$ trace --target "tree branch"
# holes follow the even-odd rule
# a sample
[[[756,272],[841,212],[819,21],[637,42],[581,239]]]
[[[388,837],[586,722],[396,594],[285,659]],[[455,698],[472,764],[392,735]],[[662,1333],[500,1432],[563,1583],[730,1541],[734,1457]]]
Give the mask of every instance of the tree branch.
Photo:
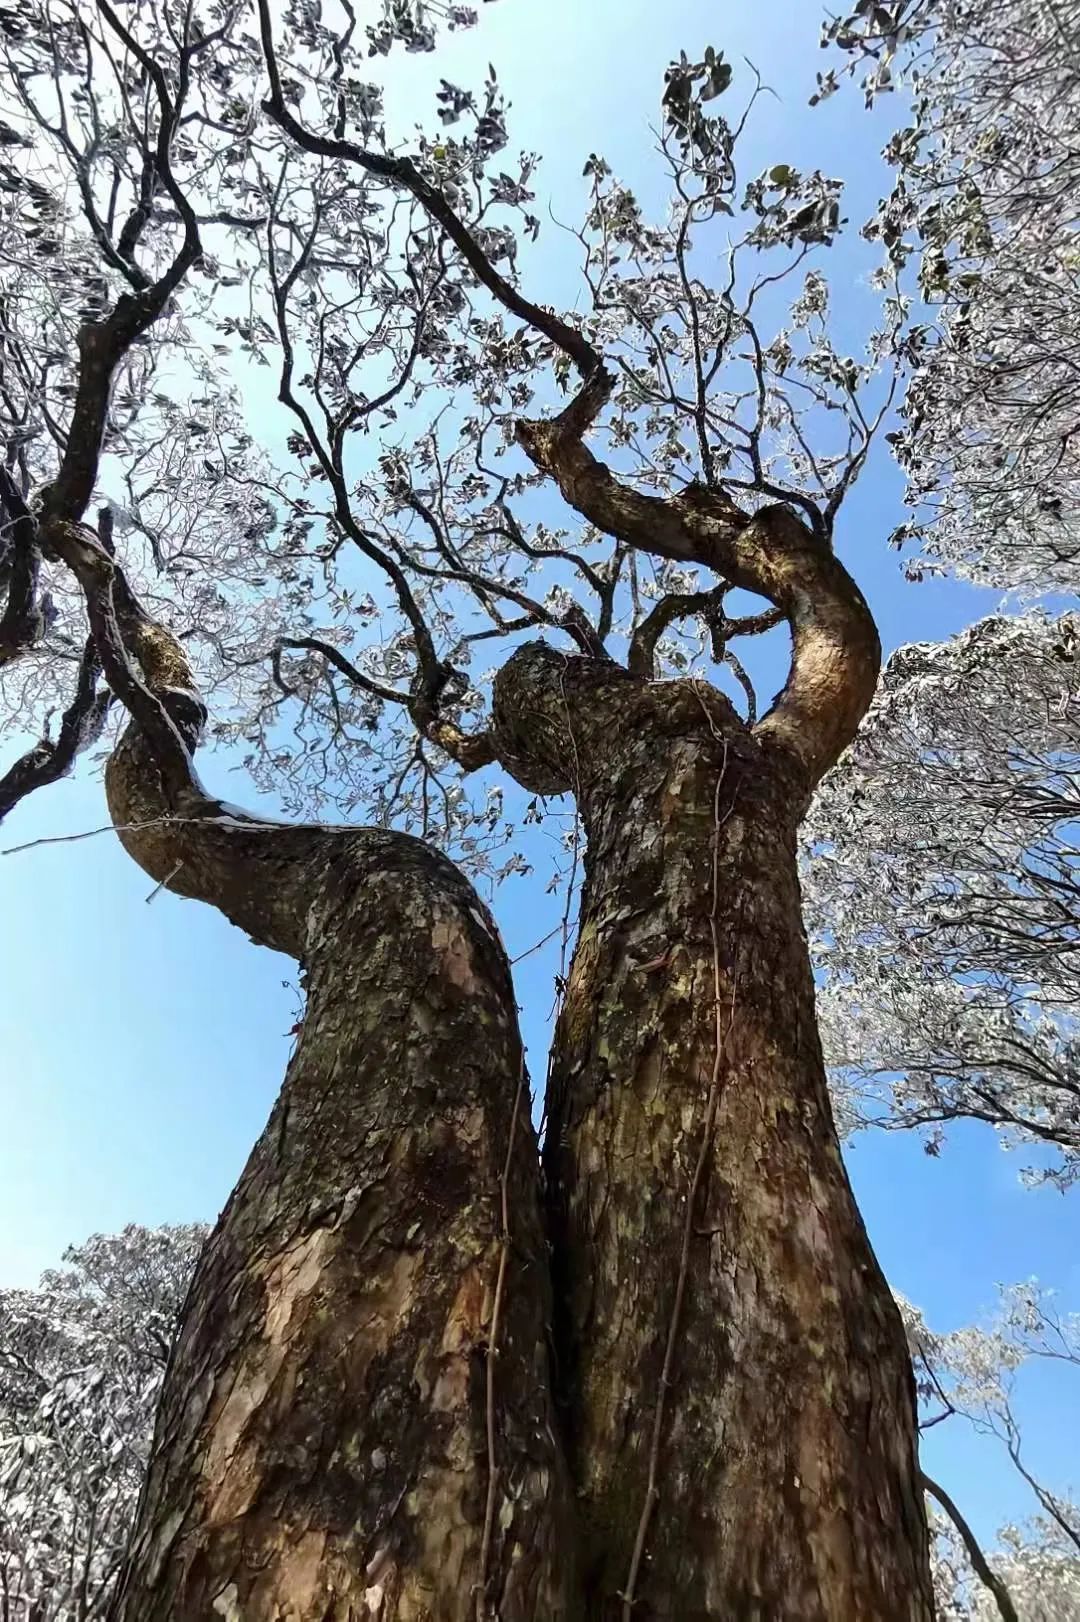
[[[53,519],[47,527],[50,549],[71,569],[83,591],[91,632],[106,680],[144,733],[171,801],[177,810],[192,797],[203,799],[192,770],[190,751],[201,731],[206,712],[196,694],[188,663],[178,643],[138,610],[135,598],[115,563],[97,537],[85,525]],[[141,678],[131,660],[118,620],[113,584],[121,582],[117,592],[145,674],[155,690]],[[159,691],[189,700],[178,722],[158,696]]]
[[[631,547],[680,562],[694,562],[712,568],[724,581],[769,599],[788,621],[794,644],[788,681],[768,714],[755,727],[755,735],[779,744],[801,764],[809,791],[852,739],[873,695],[880,663],[880,645],[873,619],[858,587],[828,546],[787,505],[772,505],[747,514],[723,491],[692,484],[670,498],[644,494],[618,479],[584,444],[582,435],[597,417],[613,387],[609,373],[592,376],[569,406],[554,419],[518,422],[516,436],[535,466],[552,477],[568,503],[592,524]]]
[[[410,702],[410,696],[375,681],[364,674],[339,650],[319,638],[313,637],[294,637],[280,636],[275,643],[276,649],[303,650],[317,653],[341,672],[357,688],[385,702],[396,703],[407,707]]]
[[[316,206],[311,229],[285,277],[279,277],[272,233],[267,233],[268,263],[278,332],[282,353],[278,398],[295,416],[332,491],[334,516],[343,534],[383,571],[393,587],[401,609],[412,630],[421,683],[431,698],[445,685],[447,673],[437,652],[432,634],[402,568],[368,530],[358,523],[352,508],[349,485],[343,466],[341,439],[329,449],[316,427],[312,415],[292,387],[295,359],[287,312],[289,293],[308,262],[314,243],[320,215]]]
[[[601,367],[601,356],[581,333],[550,311],[525,298],[497,271],[474,236],[439,189],[422,175],[410,158],[372,152],[343,139],[320,136],[305,128],[287,108],[276,57],[268,0],[259,0],[260,33],[270,82],[270,97],[262,103],[265,113],[302,149],[312,154],[352,163],[373,175],[408,191],[450,238],[481,284],[511,313],[549,339],[559,349],[569,356],[584,379]]]
[[[64,713],[56,740],[44,737],[20,758],[0,779],[0,822],[17,803],[34,791],[60,779],[70,771],[78,754],[91,745],[99,734],[112,695],[96,686],[100,665],[92,637],[86,644],[77,675],[75,694]]]
[[[41,633],[42,618],[38,595],[41,554],[34,520],[9,470],[0,464],[0,509],[8,515],[4,527],[9,538],[8,547],[0,549],[0,555],[10,548],[7,601],[0,619],[0,669],[37,641]]]
[[[693,593],[669,593],[662,597],[635,629],[629,643],[627,664],[630,672],[652,679],[655,673],[654,659],[657,642],[674,621],[695,614],[704,614],[721,603],[726,587],[721,586],[708,591]]]
[[[970,1526],[949,1494],[935,1481],[925,1473],[921,1471],[921,1485],[925,1491],[936,1499],[954,1525],[964,1545],[973,1568],[980,1580],[992,1594],[1003,1622],[1019,1622],[1018,1614],[1005,1585],[990,1567]]]
[[[181,101],[174,103],[164,71],[122,23],[107,0],[98,0],[99,8],[108,25],[143,68],[154,87],[158,108],[158,128],[153,160],[158,180],[171,199],[183,223],[184,238],[171,264],[155,282],[132,293],[122,293],[104,321],[83,323],[78,332],[79,365],[75,400],[64,453],[56,479],[40,493],[38,508],[43,520],[80,521],[93,494],[115,370],[134,342],[154,323],[189,270],[201,256],[201,242],[196,214],[171,170],[171,148]],[[186,78],[181,74],[181,96]]]

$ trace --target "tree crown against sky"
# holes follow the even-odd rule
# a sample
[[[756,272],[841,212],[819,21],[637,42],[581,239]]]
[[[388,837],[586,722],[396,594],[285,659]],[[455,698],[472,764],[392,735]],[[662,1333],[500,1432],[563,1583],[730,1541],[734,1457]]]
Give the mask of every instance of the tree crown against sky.
[[[924,1432],[959,1419],[1000,1444],[1012,1465],[1029,1486],[1037,1511],[1026,1524],[1001,1526],[989,1573],[982,1569],[981,1551],[970,1546],[970,1529],[954,1519],[947,1493],[934,1501],[946,1513],[935,1515],[935,1583],[939,1616],[952,1621],[1003,1617],[1002,1596],[994,1591],[994,1578],[1004,1584],[1005,1602],[1022,1622],[1063,1622],[1075,1611],[1080,1575],[1080,1510],[1068,1496],[1052,1490],[1031,1470],[1019,1395],[1019,1377],[1026,1364],[1051,1363],[1072,1376],[1080,1365],[1080,1318],[1062,1311],[1052,1293],[1032,1281],[1000,1288],[997,1311],[986,1326],[966,1326],[943,1335],[930,1330],[920,1312],[901,1301],[913,1357]],[[932,1500],[941,1492],[934,1482],[928,1489]]]
[[[425,260],[415,218],[377,227],[364,251],[363,266],[390,261],[396,244],[406,281],[405,259],[427,265],[428,281],[422,280],[403,310],[415,335],[419,311],[435,310],[442,318],[430,328],[438,341],[433,356],[418,352],[400,395],[368,412],[369,404],[394,386],[411,361],[414,347],[404,324],[395,326],[393,313],[368,350],[382,348],[373,370],[384,369],[380,388],[370,390],[348,432],[396,403],[402,415],[407,457],[393,457],[359,492],[352,487],[353,469],[339,475],[333,469],[333,445],[303,432],[291,449],[310,478],[329,487],[331,498],[320,506],[304,492],[275,473],[267,493],[265,468],[256,468],[257,514],[267,513],[262,501],[268,493],[279,526],[269,548],[257,555],[272,562],[265,575],[286,588],[241,646],[234,639],[237,602],[250,607],[255,600],[242,588],[229,603],[215,603],[219,621],[208,626],[218,637],[191,635],[212,679],[219,669],[233,677],[257,653],[269,653],[270,679],[256,701],[254,725],[249,714],[243,718],[266,783],[285,777],[297,784],[297,804],[339,795],[346,805],[370,804],[389,762],[395,764],[390,786],[396,785],[398,763],[412,771],[396,802],[377,807],[386,815],[414,816],[416,826],[460,840],[469,836],[460,799],[443,800],[428,769],[441,753],[454,757],[482,742],[486,685],[481,675],[468,686],[462,677],[480,665],[475,650],[459,647],[464,637],[477,636],[482,653],[512,617],[519,621],[503,645],[509,648],[528,625],[539,625],[563,638],[562,646],[593,647],[593,638],[604,630],[605,603],[611,624],[611,647],[629,657],[632,629],[638,631],[634,656],[661,674],[683,670],[696,655],[713,674],[729,655],[724,611],[701,580],[668,559],[646,579],[634,579],[634,559],[622,559],[618,575],[610,549],[593,536],[580,554],[549,523],[532,515],[531,473],[518,474],[512,487],[478,469],[486,488],[467,485],[478,430],[456,421],[452,411],[438,424],[423,420],[425,401],[437,378],[449,379],[456,364],[464,370],[459,390],[491,407],[491,421],[480,421],[498,446],[499,423],[512,390],[534,388],[536,405],[562,403],[536,373],[553,358],[542,343],[515,355],[489,296],[462,282],[456,263],[441,281],[428,237]],[[608,448],[614,467],[635,472],[647,488],[667,492],[690,474],[708,484],[708,462],[727,470],[742,463],[744,477],[773,485],[758,492],[766,497],[801,480],[819,497],[827,519],[835,482],[847,467],[858,466],[867,416],[861,425],[854,405],[846,359],[833,353],[825,324],[824,288],[816,278],[802,283],[802,265],[794,272],[802,289],[791,321],[774,305],[772,288],[741,284],[740,293],[766,312],[763,333],[749,333],[737,311],[721,310],[719,327],[702,330],[702,310],[697,309],[698,337],[694,337],[695,255],[702,250],[683,246],[691,291],[686,291],[679,268],[678,229],[658,231],[653,241],[626,197],[596,159],[592,174],[596,188],[586,250],[595,255],[601,297],[587,331],[618,357],[616,443]],[[325,266],[317,241],[286,291],[301,303],[301,286],[343,305],[326,325],[293,310],[281,294],[304,253],[303,215],[315,198],[325,210],[327,257],[340,253],[342,233],[352,236],[363,195],[356,185],[346,198],[329,187],[325,198],[318,189],[327,182],[301,168],[294,193],[276,181],[246,194],[246,203],[265,209],[277,232],[276,246],[263,236],[253,249],[250,220],[243,228],[209,224],[202,227],[205,240],[223,244],[230,231],[242,272],[270,282],[273,308],[263,307],[264,327],[245,322],[254,340],[229,325],[233,317],[224,315],[220,340],[250,344],[261,355],[283,335],[279,320],[284,306],[286,342],[293,347],[297,376],[306,365],[332,440],[350,374],[342,369],[398,294],[386,289],[373,309],[349,307],[350,294],[336,282],[339,265]],[[829,232],[835,196],[825,181],[812,177],[808,199],[800,188],[801,177],[783,163],[766,173],[768,183],[751,204],[751,228],[784,236],[802,214],[800,230],[812,238]],[[461,124],[447,124],[450,135],[431,137],[424,152],[435,174],[445,175],[438,165],[457,160],[463,166],[448,177],[451,186],[475,182],[477,171],[498,160],[499,111],[495,94],[486,92],[477,106],[456,108],[462,120],[475,120],[476,132],[458,144]],[[151,582],[160,572],[161,612],[181,613],[187,586],[180,557],[179,579],[154,556],[153,539],[175,526],[155,522],[145,498],[124,501],[117,492],[121,534],[134,535],[131,545]],[[703,450],[696,369],[699,343],[710,357],[720,333],[748,347],[737,358],[751,383],[747,393],[733,385],[705,415]],[[681,101],[690,68],[698,70],[697,84],[708,91],[719,88],[725,72],[716,58],[678,66],[669,85],[669,130],[683,128],[690,139],[690,164],[712,175],[692,137],[692,108]],[[221,460],[201,455],[199,443],[206,435],[195,427],[187,467],[202,470],[210,495],[230,488],[220,476],[226,464],[236,472],[243,447],[233,438],[218,443]],[[321,744],[327,726],[335,743],[348,738],[348,750],[338,750],[325,777],[327,756],[313,768],[288,741],[294,705]],[[655,276],[666,300],[684,298],[686,320],[672,338],[656,326],[656,313],[645,296]],[[318,581],[326,609],[312,624],[300,624],[300,635],[318,639],[322,647],[290,648],[281,641],[297,628],[296,616],[309,610],[312,577]],[[355,634],[355,620],[374,622],[396,605],[403,612],[402,632],[383,643]],[[799,424],[785,414],[780,380],[787,376],[796,399],[805,385],[818,394]],[[359,587],[343,554],[351,543],[368,564],[377,563],[393,590],[368,569]],[[505,268],[512,250],[504,239],[483,237],[489,260]],[[409,600],[421,609],[420,620],[434,633],[431,654],[408,611]],[[572,611],[579,588],[582,602],[597,605],[591,629]],[[530,199],[515,195],[505,206],[519,211],[527,237]],[[792,260],[820,244],[803,241],[793,229],[789,247]],[[244,589],[264,577],[241,561],[237,578]],[[359,760],[356,779],[342,790],[346,754]],[[716,206],[715,192],[689,207],[705,214]],[[203,330],[208,317],[197,309],[188,315],[195,333]],[[376,549],[400,572],[408,592],[405,596]],[[344,483],[350,517],[343,523],[338,498]],[[544,558],[534,558],[537,521],[548,531],[538,538]],[[452,307],[457,295],[472,302],[466,325],[462,306]],[[439,808],[435,814],[424,811],[425,790]],[[669,421],[677,416],[685,432],[672,436]],[[56,612],[57,591],[52,605],[42,609],[43,621]],[[770,389],[763,406],[760,394],[762,374]],[[415,400],[407,393],[415,379],[422,391]],[[530,174],[510,182],[528,190]],[[350,525],[362,532],[363,546],[350,536]],[[607,314],[602,297],[610,297],[617,313]],[[336,663],[328,648],[348,661],[348,669]],[[412,759],[420,737],[425,759]],[[772,437],[772,461],[761,445]],[[400,258],[401,243],[418,251]],[[530,412],[537,408],[522,394],[518,397]],[[445,313],[438,304],[444,292],[450,303]],[[840,419],[843,432],[834,438],[831,428]],[[829,462],[829,446],[840,460],[834,468]],[[455,111],[455,99],[448,91],[447,111]],[[676,161],[686,161],[676,138]],[[824,428],[825,452],[815,437]],[[521,263],[527,267],[527,248],[521,248]],[[331,686],[336,673],[346,685]],[[686,635],[675,630],[679,626],[694,628]],[[417,483],[417,461],[425,482]],[[483,533],[491,521],[496,532]]]
[[[967,579],[1035,594],[1076,589],[1078,473],[1075,398],[1080,271],[1075,202],[1078,182],[1075,130],[1080,109],[1077,72],[1080,11],[1073,0],[1012,0],[992,7],[970,0],[886,0],[827,22],[823,40],[844,54],[821,79],[820,94],[833,94],[844,70],[860,76],[868,103],[889,92],[908,105],[907,117],[886,148],[895,183],[865,231],[881,244],[894,268],[912,266],[934,319],[917,332],[919,356],[893,440],[913,512],[896,531],[897,544],[918,546],[909,567],[951,571]]]
[[[690,559],[611,542],[595,527],[568,526],[513,442],[515,420],[572,396],[573,354],[587,369],[602,352],[613,372],[600,430],[612,466],[658,492],[723,485],[747,509],[789,499],[824,545],[892,393],[878,363],[896,350],[906,306],[890,295],[866,356],[837,350],[821,255],[841,225],[841,183],[779,162],[755,177],[736,175],[736,144],[762,90],[745,71],[736,90],[722,52],[672,64],[663,89],[659,155],[674,197],[672,218],[653,225],[599,154],[588,159],[592,203],[573,245],[588,308],[569,326],[511,288],[518,257],[541,224],[531,207],[535,157],[509,161],[505,110],[493,75],[480,95],[443,83],[432,133],[421,132],[408,176],[388,175],[381,91],[342,65],[354,43],[302,11],[288,13],[281,92],[316,129],[354,127],[371,148],[327,156],[279,139],[260,111],[261,59],[242,21],[229,26],[228,49],[191,49],[175,186],[195,162],[200,256],[171,299],[175,314],[134,352],[158,377],[126,421],[120,380],[102,472],[127,568],[151,607],[167,613],[209,682],[228,675],[241,701],[220,717],[223,736],[246,740],[248,764],[294,806],[361,805],[479,849],[498,825],[498,799],[472,806],[444,765],[485,763],[486,667],[535,627],[567,647],[609,647],[638,670],[727,672],[743,705],[757,701],[730,639],[774,622],[724,607],[731,588]],[[58,285],[34,224],[20,245],[25,290],[8,321],[11,373],[23,381],[10,402],[22,496],[44,477],[63,432],[78,316],[136,276],[117,242],[139,174],[139,135],[121,118],[103,144],[76,82],[110,41],[80,32],[75,13],[52,21],[64,51],[26,29],[10,43],[30,122],[54,224],[63,217],[66,275]],[[44,578],[5,690],[24,723],[34,699],[56,705],[79,649],[78,604]],[[271,468],[240,420],[229,367],[266,369],[292,422],[285,458]],[[159,197],[137,232],[151,268],[174,248],[180,226],[175,198]],[[460,242],[425,210],[432,187],[455,211]],[[174,387],[194,360],[199,390]],[[58,124],[48,108],[67,99],[73,112]]]

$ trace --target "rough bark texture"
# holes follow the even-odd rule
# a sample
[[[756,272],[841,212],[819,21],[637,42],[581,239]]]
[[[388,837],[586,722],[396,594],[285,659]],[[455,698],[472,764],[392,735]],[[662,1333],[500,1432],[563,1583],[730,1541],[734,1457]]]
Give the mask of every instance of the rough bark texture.
[[[86,538],[64,530],[110,685],[138,719],[108,769],[111,809],[128,850],[171,889],[211,901],[257,939],[302,958],[308,975],[308,1012],[282,1095],[200,1265],[166,1385],[149,1479],[115,1622],[384,1618],[782,1619],[926,1622],[932,1617],[925,1520],[916,1461],[913,1383],[900,1320],[867,1241],[838,1153],[817,1034],[795,866],[795,830],[815,781],[848,740],[873,690],[878,642],[862,597],[825,544],[783,508],[744,516],[713,491],[643,506],[581,451],[571,410],[551,435],[527,435],[530,454],[595,523],[661,534],[654,551],[701,561],[771,597],[793,628],[793,671],[772,711],[752,729],[706,684],[654,682],[599,657],[568,657],[537,643],[517,651],[496,680],[490,749],[532,791],[574,791],[589,836],[581,929],[555,1045],[545,1154],[552,1265],[541,1237],[533,1132],[520,1104],[521,1057],[507,967],[489,918],[451,865],[403,835],[261,825],[216,806],[194,781],[187,751],[203,719],[177,643],[143,617]],[[560,1410],[550,1398],[549,1321]]]
[[[549,1402],[548,1270],[537,1200],[537,1156],[507,963],[489,915],[451,864],[416,841],[395,833],[259,826],[243,819],[158,820],[171,809],[149,752],[133,728],[108,768],[110,808],[128,849],[147,871],[183,894],[210,900],[258,940],[302,957],[307,975],[307,1011],[280,1098],[200,1262],[168,1374],[138,1527],[113,1616],[126,1622],[286,1622],[473,1618],[540,1619],[572,1616],[566,1477]],[[511,1244],[503,1261],[501,1191],[507,1163]],[[169,705],[182,728],[192,700],[174,692]],[[493,1334],[498,1348],[488,1403],[488,1362]]]
[[[579,938],[556,1040],[545,1155],[554,1248],[558,1380],[582,1517],[585,1611],[590,1618],[928,1619],[933,1615],[916,1455],[913,1381],[898,1313],[873,1256],[840,1159],[819,1047],[795,864],[795,831],[808,789],[796,753],[775,749],[768,728],[751,734],[718,692],[692,683],[646,682],[620,669],[531,645],[515,655],[496,681],[495,734],[501,758],[531,790],[574,790],[589,839]]]

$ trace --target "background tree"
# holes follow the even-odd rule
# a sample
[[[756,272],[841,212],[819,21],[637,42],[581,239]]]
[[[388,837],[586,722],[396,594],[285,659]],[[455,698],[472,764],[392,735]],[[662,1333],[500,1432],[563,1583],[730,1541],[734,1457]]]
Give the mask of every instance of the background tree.
[[[131,1226],[115,1237],[96,1236],[65,1252],[63,1268],[45,1273],[38,1289],[0,1291],[0,1489],[4,1505],[0,1528],[0,1613],[6,1622],[83,1622],[103,1616],[123,1556],[148,1460],[154,1416],[175,1328],[196,1259],[209,1229],[193,1225],[149,1229]]]
[[[891,274],[912,260],[933,320],[911,333],[915,368],[893,444],[907,478],[912,517],[895,532],[898,545],[915,540],[921,552],[909,567],[944,569],[975,581],[1039,592],[1076,589],[1080,476],[1076,425],[1080,268],[1075,202],[1078,180],[1075,132],[1080,115],[1080,9],[1074,0],[1012,0],[990,7],[976,0],[889,0],[859,6],[825,24],[823,40],[848,54],[851,72],[863,67],[867,102],[892,89],[911,99],[908,120],[885,149],[896,175],[894,188],[864,232],[882,243]],[[820,76],[819,95],[837,88],[837,69]]]
[[[1077,887],[1077,645],[1074,618],[1031,614],[982,620],[948,644],[914,644],[895,653],[858,739],[817,795],[804,831],[806,916],[823,980],[819,1008],[838,1106],[847,1126],[928,1127],[927,1146],[936,1150],[946,1122],[963,1116],[991,1123],[1011,1146],[1042,1146],[1033,1174],[1069,1186],[1080,1167],[1080,1079],[1076,1065],[1076,1012],[1080,999],[1080,894]]]
[[[927,1147],[937,1149],[941,1123],[964,1114],[1002,1127],[1006,1142],[1042,1142],[1035,1174],[1067,1185],[1075,1175],[1078,1109],[1073,1051],[1078,988],[1069,968],[1079,917],[1074,880],[1075,683],[1072,618],[992,617],[943,646],[917,645],[895,654],[867,728],[820,798],[809,833],[808,897],[825,983],[823,1018],[843,1111],[850,1124],[933,1125]],[[1036,0],[990,8],[964,0],[904,0],[833,18],[822,33],[863,76],[867,104],[893,89],[910,101],[910,120],[885,147],[896,184],[863,233],[883,245],[887,280],[914,266],[929,318],[907,340],[913,371],[898,430],[888,436],[905,471],[911,518],[893,537],[920,546],[907,571],[930,569],[1034,594],[1075,589],[1075,316],[1077,277],[1075,127],[1079,8]],[[820,76],[819,98],[838,88],[838,69]]]
[[[901,1301],[915,1363],[923,1432],[958,1419],[999,1440],[1040,1508],[1026,1526],[1008,1525],[999,1530],[999,1547],[986,1557],[947,1491],[936,1482],[926,1482],[934,1508],[934,1573],[939,1616],[953,1619],[1020,1618],[1022,1622],[1056,1622],[1074,1615],[1080,1594],[1080,1511],[1068,1494],[1049,1489],[1032,1471],[1026,1456],[1016,1391],[1025,1365],[1044,1359],[1073,1370],[1080,1366],[1080,1320],[1061,1312],[1052,1294],[1031,1281],[1001,1289],[997,1315],[987,1328],[968,1327],[939,1336],[931,1331],[918,1311]]]

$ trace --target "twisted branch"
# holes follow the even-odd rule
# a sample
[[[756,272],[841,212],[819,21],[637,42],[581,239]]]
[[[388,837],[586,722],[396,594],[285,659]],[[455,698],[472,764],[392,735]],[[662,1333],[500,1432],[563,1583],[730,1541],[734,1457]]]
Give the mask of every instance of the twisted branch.
[[[724,492],[693,484],[672,498],[646,494],[617,479],[582,440],[609,397],[614,379],[602,371],[590,378],[567,408],[553,419],[519,422],[516,436],[536,467],[551,476],[569,504],[592,524],[629,546],[679,562],[705,565],[729,583],[770,600],[792,627],[793,651],[789,678],[769,713],[754,726],[757,737],[779,746],[800,766],[807,792],[847,746],[872,698],[880,662],[880,645],[873,619],[858,587],[831,550],[787,505],[772,505],[748,514]],[[759,615],[750,624],[762,629]]]

